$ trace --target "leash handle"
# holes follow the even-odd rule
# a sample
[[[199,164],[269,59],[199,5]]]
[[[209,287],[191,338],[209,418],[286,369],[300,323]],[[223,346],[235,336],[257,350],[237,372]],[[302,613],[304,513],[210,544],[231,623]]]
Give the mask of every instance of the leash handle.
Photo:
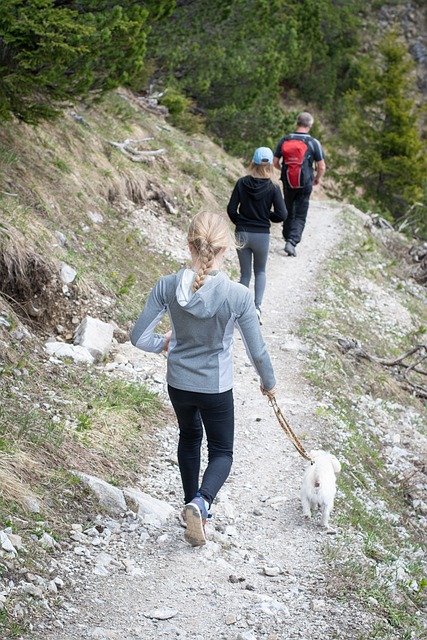
[[[267,391],[265,393],[266,397],[267,396],[269,403],[273,409],[280,425],[283,429],[290,440],[302,457],[309,461],[313,464],[315,462],[313,460],[307,452],[298,438],[292,429],[281,411],[277,403],[275,396]]]

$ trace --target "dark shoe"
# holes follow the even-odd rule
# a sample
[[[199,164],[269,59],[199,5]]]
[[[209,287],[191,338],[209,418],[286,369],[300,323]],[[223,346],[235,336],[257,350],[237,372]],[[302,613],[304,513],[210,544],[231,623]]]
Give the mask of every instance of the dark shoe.
[[[202,497],[196,497],[189,503],[184,506],[184,517],[186,524],[186,530],[184,536],[186,541],[193,546],[201,546],[206,544],[206,539],[205,526],[208,515],[205,503]]]
[[[296,253],[295,247],[291,242],[287,241],[285,245],[284,251],[290,256],[296,257],[297,254]]]

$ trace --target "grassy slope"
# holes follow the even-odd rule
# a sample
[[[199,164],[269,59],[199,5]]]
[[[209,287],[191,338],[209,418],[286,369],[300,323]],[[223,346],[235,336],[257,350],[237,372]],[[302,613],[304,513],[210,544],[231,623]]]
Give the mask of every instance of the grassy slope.
[[[2,363],[0,374],[0,530],[11,525],[32,552],[26,558],[27,563],[39,556],[31,536],[47,530],[60,537],[71,522],[91,518],[97,508],[69,471],[76,468],[100,475],[111,482],[131,481],[143,471],[148,455],[155,455],[154,433],[167,417],[168,409],[160,406],[157,397],[131,384],[107,378],[100,370],[68,364],[49,363],[41,342],[62,324],[62,337],[71,337],[75,320],[88,314],[117,323],[116,339],[123,340],[153,281],[178,263],[171,253],[156,253],[132,221],[132,210],[147,207],[174,227],[185,229],[189,218],[203,206],[223,211],[232,185],[244,168],[201,134],[194,139],[172,128],[161,119],[138,108],[131,96],[114,93],[97,108],[77,107],[83,123],[67,113],[57,123],[35,129],[18,124],[0,129],[0,166],[1,190],[0,247],[23,271],[15,270],[17,285],[0,298],[0,351]],[[409,278],[409,242],[393,233],[363,229],[358,216],[348,215],[348,236],[339,255],[330,261],[314,307],[300,332],[317,345],[306,374],[324,400],[324,413],[337,435],[330,447],[342,450],[351,473],[343,474],[339,508],[345,534],[326,548],[343,597],[372,598],[383,607],[385,623],[372,637],[387,638],[389,631],[415,628],[422,597],[421,561],[409,565],[410,550],[419,546],[423,525],[422,514],[414,508],[407,480],[387,464],[388,422],[396,423],[396,434],[411,426],[412,432],[425,439],[425,402],[405,390],[395,371],[340,350],[338,338],[357,338],[371,354],[391,359],[425,338],[427,324],[425,291]],[[107,141],[123,142],[126,138],[144,140],[141,149],[167,149],[150,164],[133,163]],[[389,599],[389,586],[374,577],[383,566],[395,571],[395,559],[405,557],[408,575],[418,582],[419,591],[403,582]],[[62,261],[72,265],[79,275],[65,296],[55,275]],[[42,506],[40,515],[26,513],[23,495],[34,494]],[[393,323],[383,309],[388,305],[400,316],[408,315],[408,323]],[[12,628],[14,623],[9,602],[1,618]],[[43,309],[39,317],[27,316],[28,302]],[[397,524],[387,520],[379,504],[398,518]],[[360,494],[367,494],[374,507],[367,512]],[[0,560],[0,573],[12,578],[14,567],[6,569]],[[380,310],[377,301],[388,296]],[[19,276],[31,284],[26,290]],[[400,535],[403,526],[409,537]],[[376,526],[383,519],[388,526]]]
[[[152,435],[169,416],[169,408],[161,406],[158,397],[136,385],[107,377],[101,369],[83,367],[71,362],[50,362],[42,347],[48,335],[70,340],[77,323],[88,314],[116,324],[115,339],[125,340],[149,290],[158,276],[179,266],[172,254],[152,248],[132,217],[133,210],[147,206],[158,218],[167,217],[170,227],[186,228],[190,217],[203,206],[223,211],[232,185],[244,168],[201,134],[194,139],[168,126],[164,120],[138,108],[131,95],[112,93],[103,104],[90,109],[79,104],[80,122],[66,112],[59,121],[34,128],[19,123],[0,128],[0,278],[3,290],[0,301],[0,531],[10,525],[32,552],[25,561],[40,554],[30,534],[40,535],[43,528],[61,537],[72,522],[90,520],[99,509],[69,471],[77,468],[115,483],[130,483],[143,472],[147,459],[155,454],[156,440]],[[140,149],[166,149],[151,163],[134,163],[107,141],[122,142],[126,139],[143,140]],[[72,266],[79,274],[65,293],[58,275],[62,261]],[[40,514],[30,514],[25,507],[27,496],[35,496],[41,507]],[[13,575],[0,561],[0,580]],[[37,317],[28,313],[31,307],[41,310]]]

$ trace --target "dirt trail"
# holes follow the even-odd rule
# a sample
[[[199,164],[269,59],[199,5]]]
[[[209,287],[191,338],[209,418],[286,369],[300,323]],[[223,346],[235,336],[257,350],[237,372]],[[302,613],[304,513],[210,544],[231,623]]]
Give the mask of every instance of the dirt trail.
[[[235,461],[230,477],[218,496],[213,519],[208,525],[208,542],[205,547],[193,549],[184,542],[183,532],[174,516],[162,528],[134,526],[112,538],[105,551],[113,557],[106,576],[94,575],[92,561],[85,564],[71,552],[61,560],[62,568],[66,566],[72,587],[61,592],[64,602],[53,624],[35,631],[34,637],[46,640],[70,640],[93,638],[100,640],[145,640],[163,638],[250,640],[359,638],[370,629],[369,614],[329,594],[326,589],[327,568],[322,559],[321,546],[334,538],[321,530],[316,521],[307,524],[302,517],[298,494],[301,477],[306,464],[283,433],[266,399],[260,394],[257,377],[249,363],[236,333],[236,365],[235,386],[236,426]],[[315,414],[316,402],[304,376],[305,346],[295,335],[300,320],[316,294],[316,277],[342,236],[339,204],[319,200],[311,204],[306,230],[296,258],[286,257],[278,224],[273,229],[267,276],[267,288],[263,306],[263,330],[274,364],[279,387],[278,402],[296,432],[306,434],[305,445],[309,448],[322,446],[322,426]],[[163,453],[152,463],[153,475],[143,481],[143,490],[171,504],[177,512],[181,501],[180,481],[176,461],[176,425],[169,425],[161,436]]]

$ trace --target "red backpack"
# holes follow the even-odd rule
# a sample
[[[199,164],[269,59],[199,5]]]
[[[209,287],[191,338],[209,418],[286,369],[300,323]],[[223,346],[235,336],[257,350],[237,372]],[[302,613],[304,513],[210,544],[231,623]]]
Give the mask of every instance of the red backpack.
[[[313,179],[312,164],[310,160],[313,156],[309,136],[304,137],[300,136],[295,137],[291,134],[284,139],[281,149],[283,161],[282,170],[282,181],[286,180],[287,184],[294,189],[302,188],[312,183]]]

